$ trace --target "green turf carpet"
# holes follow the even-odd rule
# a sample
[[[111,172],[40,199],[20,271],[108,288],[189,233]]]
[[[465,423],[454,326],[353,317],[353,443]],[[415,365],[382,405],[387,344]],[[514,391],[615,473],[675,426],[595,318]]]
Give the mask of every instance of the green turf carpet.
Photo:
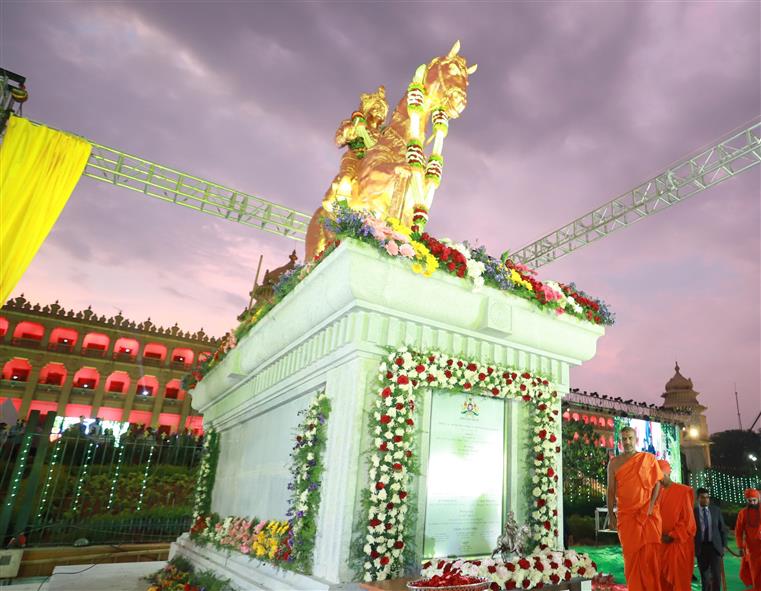
[[[617,583],[624,583],[624,574],[623,561],[620,546],[572,546],[575,550],[589,554],[598,567],[598,571],[613,574]],[[727,553],[724,558],[724,567],[727,580],[727,591],[742,591],[747,589],[739,579],[740,559]],[[701,589],[698,570],[696,565],[694,573],[698,580],[693,582],[692,589],[697,591]],[[733,551],[738,552],[733,540],[729,545]]]

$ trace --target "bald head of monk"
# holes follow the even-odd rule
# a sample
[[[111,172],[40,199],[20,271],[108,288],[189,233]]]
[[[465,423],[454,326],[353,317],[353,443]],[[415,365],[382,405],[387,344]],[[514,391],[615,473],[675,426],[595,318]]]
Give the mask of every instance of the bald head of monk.
[[[633,454],[636,450],[636,446],[637,438],[635,429],[629,426],[625,426],[620,431],[620,436],[624,454]]]
[[[662,471],[664,475],[664,477],[661,482],[664,487],[668,488],[673,482],[670,477],[671,473],[671,467],[668,461],[662,459],[658,460],[658,464]]]

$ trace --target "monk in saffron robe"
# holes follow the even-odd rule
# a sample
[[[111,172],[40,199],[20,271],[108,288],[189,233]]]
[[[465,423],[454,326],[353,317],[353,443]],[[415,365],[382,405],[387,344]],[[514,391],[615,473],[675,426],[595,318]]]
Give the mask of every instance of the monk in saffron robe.
[[[660,512],[656,502],[660,491],[663,474],[654,455],[646,452],[636,452],[636,433],[632,427],[625,427],[620,432],[624,453],[612,458],[608,466],[608,512],[611,529],[617,529],[623,552],[625,577],[629,591],[661,591],[659,553],[661,546],[662,529]],[[614,501],[617,506],[617,516],[613,510]]]
[[[691,487],[670,481],[671,465],[665,460],[658,460],[658,464],[665,476],[661,482],[663,487],[658,500],[662,521],[662,539],[660,559],[661,565],[661,591],[690,591],[695,556],[694,538],[696,531],[696,526],[693,507],[694,503],[694,493]]]
[[[745,496],[748,505],[738,513],[735,530],[736,541],[742,555],[740,577],[743,583],[756,591],[761,591],[761,511],[759,504],[761,493],[754,489],[746,489]]]

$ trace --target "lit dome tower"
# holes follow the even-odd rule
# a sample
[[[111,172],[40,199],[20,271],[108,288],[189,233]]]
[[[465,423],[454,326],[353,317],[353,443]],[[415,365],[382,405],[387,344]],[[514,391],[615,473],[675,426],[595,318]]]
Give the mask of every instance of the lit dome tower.
[[[703,414],[707,407],[700,404],[697,399],[699,393],[694,390],[692,380],[681,375],[678,363],[676,363],[674,376],[665,384],[665,392],[661,395],[664,399],[663,408],[675,409],[690,412],[690,420],[682,432],[681,443],[682,451],[686,459],[687,467],[690,472],[696,472],[711,466],[709,433],[706,418]]]

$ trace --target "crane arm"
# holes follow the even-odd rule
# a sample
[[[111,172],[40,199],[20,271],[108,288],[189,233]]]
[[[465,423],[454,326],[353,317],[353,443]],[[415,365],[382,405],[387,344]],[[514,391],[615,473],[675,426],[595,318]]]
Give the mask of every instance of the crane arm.
[[[82,175],[93,179],[128,189],[220,218],[237,222],[244,225],[299,241],[304,241],[307,227],[311,218],[308,214],[224,186],[126,153],[91,141],[92,151]]]
[[[682,159],[658,175],[538,240],[510,254],[512,260],[534,268],[538,268],[647,217],[657,213],[761,163],[761,118],[756,118],[751,124],[740,131],[731,132],[708,148],[695,155]]]

